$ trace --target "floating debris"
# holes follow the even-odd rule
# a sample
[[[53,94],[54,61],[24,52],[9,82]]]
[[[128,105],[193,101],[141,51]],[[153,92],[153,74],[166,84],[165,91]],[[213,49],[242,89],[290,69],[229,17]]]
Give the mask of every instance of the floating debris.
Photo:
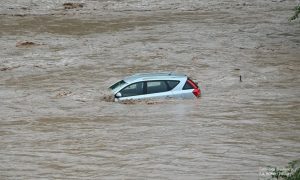
[[[135,104],[141,101],[135,100],[124,100],[119,102],[122,104],[129,104],[127,105],[131,104],[129,105]]]
[[[11,16],[24,17],[27,15],[23,14],[14,14]]]
[[[57,93],[56,97],[60,97],[67,96],[71,94],[72,94],[72,92],[68,90],[63,90],[65,91],[62,91],[58,93]]]
[[[19,9],[26,10],[30,10],[30,8],[26,7],[22,7]]]
[[[69,9],[82,8],[84,4],[82,3],[65,3],[63,4],[64,8],[65,9]]]
[[[22,42],[18,42],[16,43],[16,47],[30,47],[35,46],[40,44],[38,44],[33,42],[27,41],[20,41]]]
[[[130,104],[128,105],[137,104],[142,104],[151,105],[164,103],[166,102],[162,99],[158,100],[160,99],[155,99],[139,100],[131,100],[133,99],[129,100],[131,99],[127,100],[119,101],[119,103],[124,104]]]
[[[4,68],[0,68],[0,71],[4,71],[12,69],[9,67],[2,67]]]
[[[44,69],[47,69],[41,65],[34,65],[33,67]]]
[[[114,96],[112,95],[106,95],[101,98],[103,101],[110,102],[114,102]]]
[[[5,71],[10,70],[21,67],[19,66],[14,66],[12,67],[4,67],[0,68],[0,71]]]

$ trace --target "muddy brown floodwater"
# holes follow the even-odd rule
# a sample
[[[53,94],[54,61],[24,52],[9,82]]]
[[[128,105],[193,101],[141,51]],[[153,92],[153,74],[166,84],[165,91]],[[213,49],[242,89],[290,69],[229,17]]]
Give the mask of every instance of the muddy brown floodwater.
[[[179,0],[117,1],[96,0],[74,1],[75,5],[63,0],[8,0],[0,3],[0,171],[0,179],[261,179],[261,169],[270,166],[284,167],[287,163],[300,157],[300,21],[289,22],[288,18],[293,14],[292,8],[300,1],[277,0],[230,1],[208,0],[199,1],[193,0],[183,1]],[[201,98],[196,100],[177,100],[137,102],[123,104],[106,101],[108,94],[107,87],[124,76],[139,72],[161,72],[172,71],[185,73],[198,80],[203,94]]]

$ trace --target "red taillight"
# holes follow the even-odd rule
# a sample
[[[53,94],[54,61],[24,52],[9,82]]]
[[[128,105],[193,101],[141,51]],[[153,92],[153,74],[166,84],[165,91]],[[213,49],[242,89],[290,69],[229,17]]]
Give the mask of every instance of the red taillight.
[[[201,93],[200,89],[196,88],[198,89],[194,89],[193,92],[193,93],[196,97],[200,97]]]
[[[193,92],[192,92],[196,97],[200,97],[201,93],[201,91],[198,87],[196,83],[195,84],[192,80],[188,79],[189,84],[194,88]]]

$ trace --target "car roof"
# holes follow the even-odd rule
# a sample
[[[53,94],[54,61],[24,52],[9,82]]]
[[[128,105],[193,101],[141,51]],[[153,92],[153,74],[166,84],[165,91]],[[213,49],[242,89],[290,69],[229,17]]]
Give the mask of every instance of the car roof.
[[[184,78],[188,77],[184,74],[182,74],[171,72],[160,72],[158,73],[141,73],[135,74],[131,76],[125,77],[124,80],[125,82],[130,83],[139,81],[154,80],[164,80],[177,79]]]

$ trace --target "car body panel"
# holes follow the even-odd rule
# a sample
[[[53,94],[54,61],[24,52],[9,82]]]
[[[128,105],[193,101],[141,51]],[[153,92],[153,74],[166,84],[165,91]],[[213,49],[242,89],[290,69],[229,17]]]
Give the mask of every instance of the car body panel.
[[[138,95],[134,96],[124,97],[118,98],[119,101],[126,100],[132,100],[145,99],[149,99],[164,98],[174,98],[173,95],[172,91],[167,91],[169,92],[164,92],[149,94]]]

